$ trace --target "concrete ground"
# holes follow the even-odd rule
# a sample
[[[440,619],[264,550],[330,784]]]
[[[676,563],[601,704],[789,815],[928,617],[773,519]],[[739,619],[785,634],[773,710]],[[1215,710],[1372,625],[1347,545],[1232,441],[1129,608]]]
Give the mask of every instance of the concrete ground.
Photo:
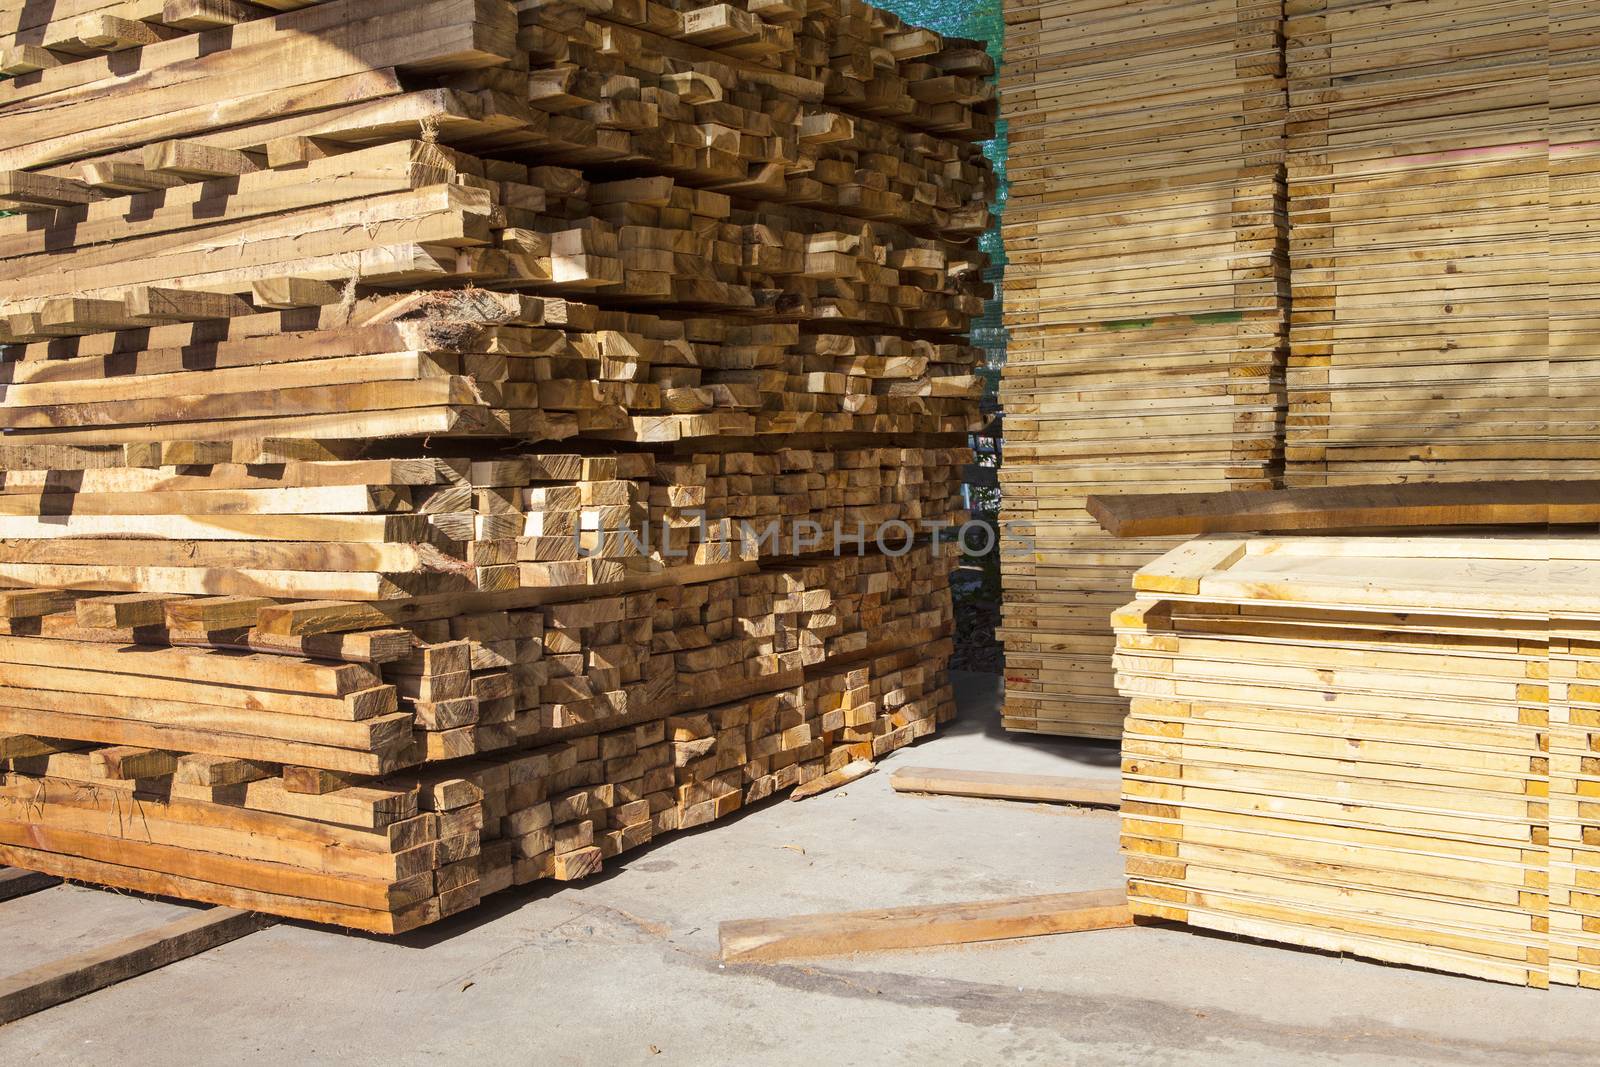
[[[743,1065],[1194,1064],[1594,1064],[1594,993],[1532,991],[1164,928],[1137,928],[783,964],[720,965],[716,955],[720,920],[1102,888],[1119,883],[1116,815],[1040,805],[894,794],[884,772],[804,803],[773,802],[694,833],[672,836],[578,887],[513,892],[415,936],[386,941],[286,923],[0,1029],[0,1064],[292,1064]],[[962,717],[939,736],[896,754],[884,764],[1115,777],[1114,747],[1002,733],[993,675],[959,675]],[[0,905],[0,976],[183,913],[174,905],[66,886]]]

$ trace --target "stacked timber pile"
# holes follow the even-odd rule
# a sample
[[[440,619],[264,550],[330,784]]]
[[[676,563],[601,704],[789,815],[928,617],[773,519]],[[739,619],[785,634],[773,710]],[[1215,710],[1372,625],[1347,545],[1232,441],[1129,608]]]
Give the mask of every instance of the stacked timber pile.
[[[1600,984],[1595,793],[1600,696],[1591,681],[1600,671],[1600,601],[1593,596],[1600,563],[1593,538],[1527,536],[1201,539],[1140,571],[1138,600],[1118,614],[1118,678],[1133,704],[1124,743],[1124,849],[1135,914],[1266,939],[1520,984]]]
[[[1154,27],[1149,5],[1095,0],[1008,3],[1007,60],[1001,97],[1011,123],[1010,194],[1003,226],[1008,257],[1005,302],[1010,347],[1000,389],[1007,414],[1002,535],[1006,666],[1005,724],[1013,729],[1097,737],[1117,737],[1125,709],[1111,679],[1109,614],[1124,601],[1130,574],[1177,542],[1163,538],[1117,539],[1103,532],[1084,508],[1089,495],[1271,488],[1280,469],[1287,283],[1282,163],[1285,108],[1279,41],[1280,4],[1230,1],[1163,8]]]
[[[1600,11],[1588,3],[1558,2],[1550,5],[1550,346],[1552,399],[1594,395],[1596,358],[1600,355],[1600,293],[1594,285],[1593,267],[1600,253],[1600,116]],[[1552,621],[1550,664],[1550,802],[1552,981],[1600,989],[1600,693],[1593,664],[1600,647],[1579,625],[1560,618]]]
[[[1550,395],[1552,399],[1551,470],[1561,478],[1577,477],[1600,463],[1585,447],[1597,432],[1592,423],[1592,412],[1572,402],[1577,398],[1595,396],[1600,383],[1600,290],[1596,289],[1593,267],[1600,255],[1600,10],[1581,0],[1557,0],[1550,5],[1549,313]]]
[[[1549,662],[1550,712],[1550,792],[1549,803],[1551,979],[1559,983],[1600,990],[1600,687],[1595,662],[1600,650],[1591,625],[1559,618],[1552,621]]]
[[[930,526],[960,522],[960,482],[979,391],[965,330],[985,299],[977,243],[994,183],[977,145],[994,127],[989,59],[975,43],[945,39],[851,0],[773,5],[333,0],[321,4],[83,3],[7,15],[0,141],[0,256],[6,392],[0,410],[0,862],[92,881],[385,932],[416,928],[513,884],[590,875],[606,858],[924,736],[950,715],[951,545],[929,539]]]
[[[1289,6],[1286,54],[1290,93],[1289,158],[1293,316],[1287,449],[1289,484],[1312,486],[1424,479],[1591,477],[1600,461],[1600,435],[1586,401],[1595,387],[1592,301],[1583,300],[1582,257],[1591,247],[1595,93],[1592,5],[1469,0],[1443,7],[1422,1],[1383,5],[1341,0],[1307,0]]]

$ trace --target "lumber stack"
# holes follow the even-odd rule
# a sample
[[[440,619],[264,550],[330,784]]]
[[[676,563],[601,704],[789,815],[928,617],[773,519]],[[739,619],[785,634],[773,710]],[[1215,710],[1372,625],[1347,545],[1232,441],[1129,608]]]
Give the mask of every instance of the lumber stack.
[[[271,0],[263,4],[238,0],[66,0],[54,4],[10,4],[0,19],[0,38],[5,41],[0,53],[0,75],[24,76],[84,59],[142,47],[203,30],[234,26],[265,15],[268,9],[287,10],[311,6],[321,0]]]
[[[0,406],[0,862],[105,884],[393,934],[437,920],[510,885],[591,875],[605,859],[923,737],[955,712],[945,668],[953,634],[949,581],[960,489],[979,388],[966,329],[987,295],[978,248],[994,180],[976,143],[993,132],[992,66],[980,46],[916,29],[861,3],[758,5],[451,0],[118,4],[77,1],[0,21],[12,78],[0,84],[0,234],[4,399]]]
[[[1481,0],[1441,8],[1422,2],[1388,6],[1316,0],[1291,6],[1285,25],[1290,96],[1289,155],[1293,319],[1287,452],[1292,485],[1330,485],[1418,479],[1473,480],[1516,477],[1592,477],[1600,446],[1584,397],[1593,393],[1593,307],[1581,294],[1581,261],[1595,217],[1586,160],[1592,153],[1594,99],[1592,17],[1583,4],[1539,7]]]
[[[1594,395],[1595,332],[1600,325],[1600,299],[1593,286],[1592,267],[1600,245],[1596,232],[1596,191],[1600,186],[1600,57],[1600,13],[1585,4],[1558,2],[1550,5],[1550,277],[1549,334],[1552,400]],[[1600,649],[1581,621],[1560,615],[1552,619],[1550,643],[1550,877],[1551,981],[1593,989],[1600,988],[1600,690],[1595,689],[1593,659]],[[1556,453],[1562,477],[1577,466],[1569,455]],[[1561,439],[1570,436],[1552,426],[1553,447],[1561,447]]]
[[[1201,539],[1174,551],[1136,576],[1139,598],[1117,616],[1119,683],[1133,703],[1124,743],[1123,841],[1134,912],[1216,930],[1518,984],[1596,984],[1594,765],[1597,602],[1591,592],[1599,561],[1592,538],[1525,536]]]
[[[1600,690],[1594,685],[1594,657],[1599,647],[1581,623],[1562,619],[1552,621],[1550,656],[1550,886],[1551,980],[1558,983],[1600,989]]]
[[[1004,289],[1010,349],[1000,388],[1006,411],[1003,544],[1003,639],[1007,649],[1005,723],[1012,729],[1093,737],[1117,737],[1125,707],[1111,679],[1109,614],[1123,601],[1131,573],[1177,542],[1157,537],[1120,540],[1103,532],[1084,507],[1089,495],[1271,488],[1280,468],[1287,285],[1282,161],[1285,111],[1277,5],[1228,0],[1162,9],[1155,30],[1147,5],[1083,0],[1008,3],[1003,100],[1011,123],[1010,192],[1003,228],[1009,263]]]
[[[1573,399],[1596,394],[1596,335],[1600,328],[1600,296],[1594,288],[1593,265],[1600,246],[1596,223],[1600,216],[1596,195],[1600,183],[1600,39],[1600,13],[1587,4],[1558,0],[1550,4],[1549,84],[1550,104],[1549,220],[1549,322],[1550,394],[1552,398],[1552,468],[1559,478],[1581,477],[1594,453],[1582,453],[1595,429],[1584,424],[1585,410],[1574,410]]]

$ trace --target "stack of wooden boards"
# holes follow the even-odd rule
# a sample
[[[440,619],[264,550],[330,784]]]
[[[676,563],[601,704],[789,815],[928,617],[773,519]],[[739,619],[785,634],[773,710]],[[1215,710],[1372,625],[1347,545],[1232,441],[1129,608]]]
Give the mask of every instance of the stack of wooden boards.
[[[1595,663],[1600,647],[1593,635],[1593,625],[1561,618],[1552,620],[1549,652],[1550,776],[1549,808],[1551,977],[1556,982],[1600,989],[1600,685],[1600,672]]]
[[[1008,726],[1111,737],[1121,714],[1101,667],[1109,637],[1099,625],[1128,571],[1171,545],[1154,538],[1108,540],[1081,510],[1085,494],[1211,492],[1272,486],[1329,487],[1429,480],[1592,479],[1600,460],[1600,431],[1588,407],[1599,386],[1600,301],[1594,294],[1600,51],[1593,5],[1562,0],[1534,6],[1489,0],[1456,3],[1295,0],[1286,5],[1222,2],[1160,7],[1126,0],[1010,4],[1005,103],[1014,126],[1006,232],[1011,353],[1001,388],[1007,404],[1005,560]]]
[[[1280,469],[1287,284],[1283,172],[1285,103],[1278,3],[1231,0],[1166,6],[1098,0],[1009,2],[1002,98],[1010,123],[1009,198],[1002,226],[1009,262],[1004,286],[1009,348],[999,392],[1006,410],[1002,535],[1003,639],[1006,646],[1005,724],[1012,729],[1096,737],[1117,737],[1125,709],[1111,679],[1109,614],[1123,601],[1131,573],[1175,544],[1171,538],[1120,540],[1103,532],[1084,507],[1088,495],[1271,488]]]
[[[1600,354],[1600,291],[1595,287],[1594,266],[1600,251],[1600,149],[1600,10],[1582,0],[1551,0],[1550,11],[1549,80],[1550,108],[1548,327],[1551,397],[1561,414],[1552,413],[1550,468],[1555,477],[1578,477],[1597,463],[1592,442],[1597,430],[1583,422],[1587,412],[1571,410],[1573,397],[1594,395]]]
[[[1595,795],[1600,621],[1600,551],[1592,538],[1547,536],[1525,535],[1199,539],[1141,570],[1134,583],[1140,598],[1117,615],[1119,685],[1133,703],[1124,742],[1123,840],[1134,912],[1211,929],[1531,986],[1561,983],[1600,987]]]
[[[1421,1],[1384,5],[1334,0],[1307,0],[1289,5],[1285,29],[1290,96],[1289,163],[1293,313],[1287,479],[1290,485],[1331,485],[1419,479],[1475,480],[1500,477],[1592,477],[1600,458],[1600,437],[1588,404],[1596,389],[1596,305],[1582,271],[1593,253],[1595,121],[1600,105],[1593,5],[1470,0],[1447,7]]]
[[[993,131],[992,65],[978,44],[945,39],[852,0],[750,5],[456,0],[116,4],[78,0],[0,22],[11,80],[0,83],[0,200],[20,213],[0,220],[5,393],[0,418],[0,862],[90,881],[383,932],[416,928],[515,883],[585,877],[605,858],[913,741],[950,716],[951,542],[929,532],[962,521],[960,486],[979,388],[965,331],[987,296],[978,248],[994,180],[976,143]]]

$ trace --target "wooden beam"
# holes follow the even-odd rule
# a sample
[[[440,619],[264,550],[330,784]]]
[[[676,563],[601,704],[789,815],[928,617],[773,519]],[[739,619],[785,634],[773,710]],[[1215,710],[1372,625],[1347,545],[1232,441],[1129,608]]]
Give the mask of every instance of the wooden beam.
[[[1448,482],[1192,494],[1172,493],[1088,497],[1087,510],[1106,530],[1119,537],[1142,537],[1276,531],[1322,532],[1357,529],[1497,525],[1593,524],[1600,521],[1600,480],[1574,481],[1519,481]]]
[[[230,177],[254,172],[262,168],[246,153],[189,141],[172,140],[146,146],[143,155],[143,166],[148,171],[199,180]]]
[[[890,784],[895,791],[1020,801],[1120,807],[1121,801],[1120,781],[1018,773],[907,767],[898,769],[891,775]]]
[[[337,304],[342,298],[342,292],[340,288],[329,283],[313,279],[296,277],[283,277],[254,281],[251,286],[253,303],[260,307],[271,309],[289,309]]]
[[[88,628],[117,629],[127,627],[158,626],[164,623],[167,604],[179,598],[166,593],[129,593],[78,601],[76,605],[76,617],[79,625]]]
[[[269,168],[276,169],[304,164],[337,155],[347,154],[352,150],[336,143],[312,137],[297,135],[288,135],[270,140],[265,146]]]
[[[282,777],[285,791],[292,793],[319,796],[357,785],[364,781],[363,776],[340,774],[320,769],[285,765],[282,769]]]
[[[58,67],[65,61],[41,46],[32,44],[18,44],[0,51],[0,74],[15,76]]]
[[[50,738],[42,738],[24,734],[0,734],[0,760],[11,760],[45,756],[60,752],[74,751],[85,746],[83,742]]]
[[[259,610],[273,603],[265,598],[234,595],[169,601],[164,606],[166,625],[172,629],[201,631],[206,632],[249,627],[253,625]]]
[[[48,334],[77,334],[124,329],[140,325],[127,315],[123,301],[96,298],[63,297],[48,299],[38,321]]]
[[[0,1024],[8,1023],[216,947],[272,924],[272,920],[258,914],[220,907],[204,910],[162,927],[138,933],[98,949],[92,949],[0,979]]]
[[[270,9],[237,0],[166,0],[160,21],[168,27],[190,31],[198,31],[233,25],[274,14]]]
[[[88,204],[106,198],[101,192],[79,181],[23,171],[0,171],[0,203],[30,209]]]
[[[177,756],[169,752],[145,749],[129,746],[113,746],[95,750],[90,754],[91,772],[97,778],[125,780],[137,780],[171,775],[176,769]]]
[[[54,613],[73,610],[76,603],[84,595],[73,591],[43,588],[0,591],[0,618],[12,619],[23,618],[35,618]]]
[[[0,868],[0,901],[5,901],[38,892],[61,884],[61,879],[56,877],[31,871],[8,868]]]
[[[185,180],[178,176],[152,172],[137,164],[123,162],[110,161],[85,164],[82,170],[82,181],[91,187],[109,194],[135,194],[160,189],[171,188],[185,184]]]
[[[856,781],[877,770],[876,764],[868,760],[856,760],[834,771],[822,775],[809,782],[797,786],[790,794],[790,799],[796,801],[802,800]]]
[[[759,961],[967,943],[1129,926],[1133,922],[1124,890],[1120,888],[1085,892],[799,916],[773,919],[737,920],[720,924],[721,959],[725,961]]]
[[[156,321],[192,322],[243,316],[254,313],[255,309],[249,302],[235,295],[147,286],[142,286],[127,292],[124,303],[125,313],[132,318]]]
[[[144,22],[103,13],[87,14],[67,23],[66,36],[53,39],[51,46],[54,50],[83,55],[124,50],[158,43],[164,39],[163,31]]]

